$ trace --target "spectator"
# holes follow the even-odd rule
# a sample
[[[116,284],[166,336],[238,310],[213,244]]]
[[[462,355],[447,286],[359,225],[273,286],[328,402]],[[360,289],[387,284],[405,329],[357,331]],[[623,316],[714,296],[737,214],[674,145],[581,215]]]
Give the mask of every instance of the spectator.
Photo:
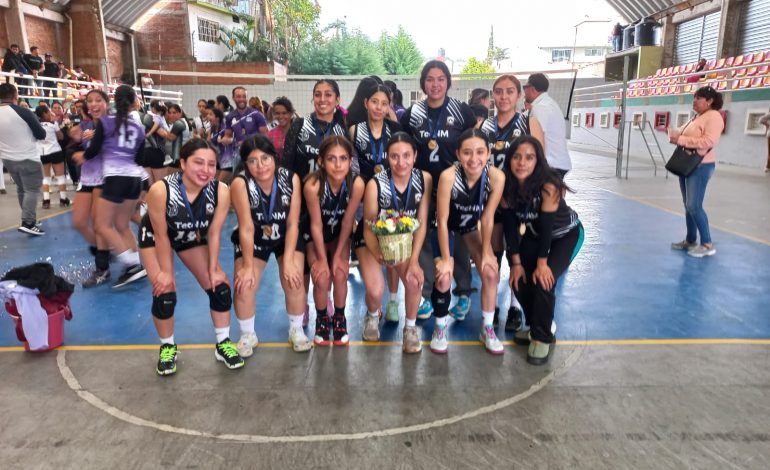
[[[567,148],[565,120],[560,107],[556,101],[548,95],[549,81],[543,73],[536,73],[529,76],[527,83],[523,87],[526,102],[532,105],[530,115],[540,122],[544,135],[546,157],[549,165],[560,173],[563,178],[571,168],[571,159]]]
[[[149,73],[145,73],[141,78],[141,86],[144,88],[152,89],[154,85],[154,82],[152,78]]]
[[[612,39],[613,52],[618,52],[622,50],[622,43],[623,27],[618,21],[613,28],[611,33]]]
[[[390,88],[392,92],[391,101],[391,106],[396,116],[396,120],[400,120],[402,115],[405,113],[406,109],[403,105],[403,96],[401,91],[397,87],[396,83],[392,81],[388,80],[383,82],[384,85]]]
[[[2,71],[5,72],[10,72],[14,71],[20,76],[15,80],[18,87],[18,93],[22,95],[27,95],[27,90],[25,86],[27,84],[27,80],[21,77],[30,73],[30,68],[25,62],[21,54],[19,46],[15,44],[11,44],[5,54],[3,62]],[[8,76],[5,81],[8,82]]]
[[[694,75],[687,77],[686,82],[689,83],[697,83],[701,79],[705,78],[705,74],[700,75]],[[700,58],[696,66],[695,72],[699,72],[705,69],[706,65],[706,58]]]
[[[60,68],[58,64],[52,60],[52,55],[49,53],[45,53],[44,71],[40,74],[44,77],[51,79],[56,79],[60,78]],[[46,97],[50,96],[54,98],[58,96],[57,82],[50,80],[43,80],[42,85],[43,89],[41,94]]]
[[[491,106],[491,102],[488,90],[481,88],[476,88],[471,91],[471,96],[468,103],[472,108],[474,104],[475,105],[480,105],[484,107],[488,110]]]
[[[759,122],[766,127],[766,135],[768,139],[768,155],[766,164],[765,173],[770,173],[770,111],[764,115],[760,118]]]
[[[45,233],[37,223],[36,214],[37,200],[40,193],[43,176],[41,161],[38,152],[36,142],[45,138],[46,133],[33,113],[14,104],[17,100],[18,92],[13,84],[0,84],[0,158],[16,184],[18,197],[22,212],[21,217],[22,223],[17,230],[32,235],[44,235]]]
[[[33,81],[35,87],[38,88],[37,96],[42,96],[42,93],[40,89],[43,85],[43,81],[37,79],[38,75],[45,70],[43,58],[39,56],[39,48],[33,45],[30,49],[30,53],[24,55],[24,60],[29,67],[31,73],[35,78]]]

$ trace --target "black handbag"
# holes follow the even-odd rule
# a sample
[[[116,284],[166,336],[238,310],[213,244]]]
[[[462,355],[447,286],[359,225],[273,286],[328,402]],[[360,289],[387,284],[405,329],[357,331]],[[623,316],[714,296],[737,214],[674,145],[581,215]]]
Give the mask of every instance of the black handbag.
[[[681,146],[677,146],[673,153],[666,163],[665,167],[667,171],[681,177],[687,177],[695,170],[702,161],[704,157],[698,153],[697,149],[691,149]],[[682,130],[682,133],[692,121],[691,119]]]

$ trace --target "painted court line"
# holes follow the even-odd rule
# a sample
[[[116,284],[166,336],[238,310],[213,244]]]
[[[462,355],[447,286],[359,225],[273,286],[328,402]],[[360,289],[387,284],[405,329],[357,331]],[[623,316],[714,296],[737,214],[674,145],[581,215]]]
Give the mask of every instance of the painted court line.
[[[215,439],[228,442],[261,444],[272,443],[325,442],[360,440],[381,437],[388,437],[429,430],[446,426],[501,410],[534,395],[577,362],[584,348],[574,348],[565,361],[523,392],[492,404],[461,414],[424,423],[387,429],[344,434],[340,433],[286,436],[277,436],[238,434],[218,434],[159,423],[132,415],[109,404],[82,387],[66,363],[66,352],[60,349],[57,354],[57,364],[60,372],[69,387],[82,399],[99,410],[129,424],[182,435]]]
[[[43,216],[38,218],[38,222],[46,220],[65,214],[70,213],[72,210],[71,206],[70,208],[64,210],[56,213]],[[4,228],[0,228],[0,233],[19,228],[19,224],[14,224]]]

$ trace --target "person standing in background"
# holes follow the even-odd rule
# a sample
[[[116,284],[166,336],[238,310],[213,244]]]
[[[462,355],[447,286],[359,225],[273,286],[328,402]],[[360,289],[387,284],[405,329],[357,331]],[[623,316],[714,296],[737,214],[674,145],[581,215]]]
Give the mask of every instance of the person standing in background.
[[[40,75],[47,78],[52,79],[60,78],[60,69],[58,64],[52,60],[52,55],[46,52],[45,56],[44,69]],[[42,88],[42,96],[56,98],[58,95],[57,83],[52,80],[41,80]]]
[[[572,168],[570,155],[567,146],[565,120],[560,107],[556,101],[548,94],[549,82],[546,76],[541,73],[536,73],[529,76],[528,81],[523,87],[526,102],[532,105],[530,115],[540,122],[544,135],[544,148],[549,166],[557,171],[563,178]]]
[[[768,155],[765,169],[765,173],[770,173],[770,111],[763,116],[759,119],[760,124],[764,125],[766,129],[766,134],[768,146]]]
[[[43,96],[42,90],[39,89],[43,86],[43,81],[37,79],[38,75],[44,71],[44,60],[39,54],[39,49],[36,45],[30,48],[30,53],[24,55],[24,60],[29,67],[31,74],[36,78],[32,81],[34,85],[38,90],[37,96]]]

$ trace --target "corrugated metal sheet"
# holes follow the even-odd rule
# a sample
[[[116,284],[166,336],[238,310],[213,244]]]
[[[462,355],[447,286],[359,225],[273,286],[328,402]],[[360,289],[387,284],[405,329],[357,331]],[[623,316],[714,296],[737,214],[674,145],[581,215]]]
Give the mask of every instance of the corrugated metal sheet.
[[[681,0],[607,0],[607,3],[611,6],[629,23],[645,17],[650,16],[655,13],[662,10],[673,7],[681,3]]]
[[[721,15],[721,11],[714,13],[678,24],[676,30],[674,64],[679,65],[697,62],[700,58],[704,58],[708,60],[716,58],[716,52],[718,40]]]
[[[142,15],[158,2],[157,0],[102,0],[102,5],[104,20],[108,28],[110,26],[128,30]]]
[[[739,50],[739,54],[770,50],[770,0],[750,0],[744,3],[741,16],[742,30]]]

